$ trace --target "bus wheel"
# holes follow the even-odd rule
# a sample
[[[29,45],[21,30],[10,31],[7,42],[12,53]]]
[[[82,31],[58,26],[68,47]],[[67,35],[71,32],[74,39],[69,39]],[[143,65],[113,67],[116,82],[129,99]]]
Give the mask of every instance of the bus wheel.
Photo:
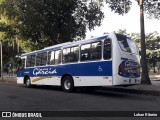
[[[62,81],[62,85],[61,83],[62,89],[66,92],[73,92],[74,87],[74,83],[72,77],[68,76],[65,76]]]
[[[31,87],[31,82],[29,77],[27,77],[26,80],[25,84],[27,87]]]

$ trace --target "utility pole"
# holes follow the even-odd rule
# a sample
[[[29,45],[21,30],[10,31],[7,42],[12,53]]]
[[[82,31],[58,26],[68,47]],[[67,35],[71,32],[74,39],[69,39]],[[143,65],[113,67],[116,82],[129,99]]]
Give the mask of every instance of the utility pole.
[[[143,1],[145,0],[141,0],[139,1],[140,5],[140,19],[141,33],[141,64],[142,68],[141,83],[144,84],[151,84],[150,77],[149,79],[148,69],[146,55],[146,51],[145,36],[144,21],[143,5]]]

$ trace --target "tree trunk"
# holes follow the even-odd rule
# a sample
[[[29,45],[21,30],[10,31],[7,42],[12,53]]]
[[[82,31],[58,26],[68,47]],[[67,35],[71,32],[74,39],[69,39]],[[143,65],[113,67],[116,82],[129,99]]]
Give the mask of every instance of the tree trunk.
[[[143,0],[140,0],[140,17],[141,31],[141,61],[142,71],[141,80],[141,84],[151,84],[150,77],[149,79],[148,69],[146,57],[146,51],[145,36],[144,25],[144,21],[143,6]]]
[[[156,59],[155,61],[156,58],[154,56],[153,65],[154,69],[154,73],[156,73]]]

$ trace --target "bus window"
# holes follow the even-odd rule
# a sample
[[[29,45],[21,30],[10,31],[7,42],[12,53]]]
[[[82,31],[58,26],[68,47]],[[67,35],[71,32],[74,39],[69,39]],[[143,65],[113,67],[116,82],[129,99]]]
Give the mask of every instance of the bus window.
[[[84,44],[86,45],[82,45],[81,48],[81,61],[91,60],[90,59],[90,53],[91,47],[90,49],[91,45],[92,44]]]
[[[75,47],[67,48],[63,49],[63,63],[74,62],[78,62],[79,54],[79,47],[77,46]]]
[[[63,49],[63,63],[67,63],[70,62],[70,48],[67,48]]]
[[[110,39],[106,39],[104,42],[104,46],[103,55],[104,59],[110,59],[111,57],[111,40]]]
[[[70,58],[70,62],[78,62],[79,56],[79,47],[77,45],[76,47],[72,47],[71,49]]]
[[[40,66],[41,60],[41,54],[37,54],[36,59],[36,66]]]
[[[25,59],[23,59],[22,58],[21,63],[22,68],[25,68]]]
[[[45,53],[42,53],[41,61],[41,65],[46,65],[47,59],[47,52],[43,52]]]
[[[57,50],[56,52],[55,50],[55,64],[60,64],[61,62],[61,50]]]
[[[23,70],[25,67],[25,59],[24,58],[19,60],[18,59],[18,63],[17,70],[20,71],[18,70]]]
[[[128,38],[127,39],[128,43],[130,47],[132,53],[137,54],[138,54],[138,49],[136,43],[132,40]]]
[[[101,42],[95,42],[97,43],[92,43],[91,46],[91,56],[90,56],[92,61],[93,60],[101,59]]]
[[[51,53],[51,51],[48,51],[47,58],[47,64],[50,65]]]
[[[29,55],[31,56],[27,56],[27,60],[26,67],[34,67],[35,65],[35,55]]]
[[[55,52],[53,51],[49,51],[48,54],[48,64],[50,65],[54,65],[55,63],[54,56],[55,58]]]
[[[36,66],[41,66],[46,65],[47,57],[47,52],[43,53],[38,53],[36,59]]]
[[[131,54],[131,50],[129,46],[127,41],[127,37],[123,35],[117,34],[116,34],[119,45],[122,51],[126,52],[130,52]]]

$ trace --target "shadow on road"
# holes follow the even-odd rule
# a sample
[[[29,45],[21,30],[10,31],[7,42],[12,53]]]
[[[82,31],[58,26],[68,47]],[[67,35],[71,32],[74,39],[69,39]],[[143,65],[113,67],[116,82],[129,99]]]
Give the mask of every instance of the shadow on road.
[[[74,92],[72,93],[68,93],[71,94],[76,94],[74,93],[91,95],[100,96],[108,97],[119,98],[126,98],[133,97],[132,95],[142,94],[153,95],[154,95],[153,93],[149,92],[136,90],[123,88],[106,87],[104,87],[94,88],[90,87],[83,87],[79,88],[76,88]],[[61,87],[53,86],[33,86],[32,88],[28,88],[28,89],[39,89],[43,90],[54,91],[63,93],[67,94],[66,93],[62,91]],[[27,87],[25,86],[20,86],[23,87],[27,88]]]
[[[63,91],[61,87],[53,86],[34,86],[31,88],[27,88],[30,89],[35,89],[47,91],[61,92],[59,93],[63,95],[64,94],[72,95],[76,94],[75,95],[79,94],[96,96],[107,97],[116,98],[120,99],[118,98],[125,98],[123,99],[131,97],[129,94],[124,94],[119,92],[115,92],[106,90],[102,90],[102,88],[97,88],[85,87],[77,88],[73,91],[75,92],[69,93],[67,93]],[[25,86],[20,86],[26,88],[28,87]]]
[[[49,86],[35,86],[31,88],[28,88],[24,86],[20,86],[24,88],[25,88],[29,90],[29,89],[34,90],[43,90],[39,92],[43,92],[43,94],[45,94],[47,90],[47,93],[50,92],[49,94],[60,94],[62,96],[67,96],[71,98],[72,97],[74,98],[78,96],[78,99],[82,94],[83,96],[81,97],[92,97],[90,96],[99,97],[110,98],[122,100],[126,99],[127,100],[132,100],[147,101],[151,101],[156,99],[154,98],[158,96],[154,96],[156,95],[149,92],[147,94],[147,92],[145,93],[141,91],[124,88],[122,88],[118,87],[120,88],[112,87],[114,88],[108,87],[102,87],[93,89],[91,88],[80,88],[76,89],[73,93],[67,93],[63,91],[62,91],[61,87]],[[153,97],[148,97],[151,96],[152,96],[153,94]]]

